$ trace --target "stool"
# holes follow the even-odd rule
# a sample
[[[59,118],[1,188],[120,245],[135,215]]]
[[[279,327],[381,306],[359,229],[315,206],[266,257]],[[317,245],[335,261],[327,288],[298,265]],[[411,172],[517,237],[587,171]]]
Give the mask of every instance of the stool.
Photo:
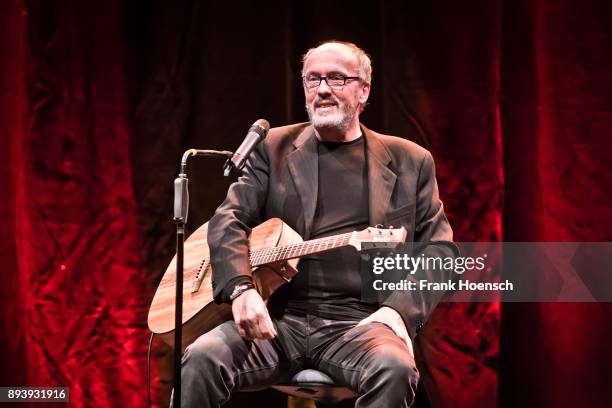
[[[312,399],[327,404],[333,404],[346,399],[358,397],[358,394],[346,387],[336,385],[332,379],[324,373],[313,369],[306,369],[299,372],[292,378],[290,382],[278,384],[272,387],[273,388],[287,394],[298,397]]]

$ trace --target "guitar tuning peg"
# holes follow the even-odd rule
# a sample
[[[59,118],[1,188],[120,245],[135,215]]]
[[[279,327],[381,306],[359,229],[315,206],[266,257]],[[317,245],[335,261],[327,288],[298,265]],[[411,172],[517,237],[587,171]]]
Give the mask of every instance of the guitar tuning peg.
[[[383,225],[379,223],[380,224],[376,224],[375,227],[376,228],[380,228],[378,229],[383,228]]]

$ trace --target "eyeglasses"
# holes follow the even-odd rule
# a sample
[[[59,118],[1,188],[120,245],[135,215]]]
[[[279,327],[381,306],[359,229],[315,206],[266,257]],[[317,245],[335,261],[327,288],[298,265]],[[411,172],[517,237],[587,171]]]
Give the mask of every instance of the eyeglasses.
[[[342,74],[334,73],[327,76],[322,76],[311,74],[302,77],[304,85],[307,89],[313,89],[319,87],[324,79],[328,86],[335,89],[340,89],[345,86],[347,81],[352,80],[359,80],[362,78],[355,76],[346,76]]]

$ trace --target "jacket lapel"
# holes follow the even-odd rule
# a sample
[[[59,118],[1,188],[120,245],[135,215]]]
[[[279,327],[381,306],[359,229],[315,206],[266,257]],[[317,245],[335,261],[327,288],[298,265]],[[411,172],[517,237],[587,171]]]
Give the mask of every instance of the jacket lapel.
[[[364,126],[360,125],[366,138],[368,173],[369,203],[369,221],[371,226],[375,226],[383,223],[390,203],[390,199],[395,186],[397,175],[389,169],[388,165],[391,161],[391,157],[384,145],[375,134]]]
[[[304,240],[310,237],[312,225],[316,208],[318,189],[318,166],[317,143],[312,126],[307,126],[293,143],[296,149],[287,156],[288,166],[298,194],[299,195],[304,213]]]

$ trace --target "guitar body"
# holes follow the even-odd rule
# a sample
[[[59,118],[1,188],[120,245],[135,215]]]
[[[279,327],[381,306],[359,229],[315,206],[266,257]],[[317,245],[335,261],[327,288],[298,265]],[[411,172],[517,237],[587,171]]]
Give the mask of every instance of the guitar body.
[[[200,227],[185,241],[184,256],[182,349],[193,342],[196,338],[232,318],[231,306],[227,304],[218,305],[213,302],[212,273],[207,236],[208,222]],[[161,280],[149,310],[148,321],[149,329],[170,346],[174,346],[176,273],[176,254]],[[304,242],[300,235],[279,219],[273,218],[252,229],[249,239],[249,248],[251,253],[262,250]],[[289,281],[297,272],[298,258],[265,264],[253,268],[254,283],[265,301],[280,287]]]

